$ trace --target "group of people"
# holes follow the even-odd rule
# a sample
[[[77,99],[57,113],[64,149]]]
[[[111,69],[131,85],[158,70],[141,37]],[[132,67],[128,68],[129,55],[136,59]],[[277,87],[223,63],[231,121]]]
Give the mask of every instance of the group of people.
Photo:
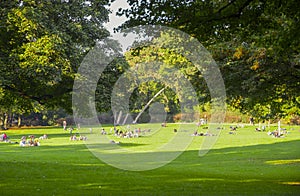
[[[6,133],[2,133],[0,136],[0,141],[4,142],[8,142],[9,140],[9,139]]]
[[[135,128],[132,130],[130,130],[130,127],[127,127],[127,130],[120,130],[115,127],[114,128],[114,135],[121,138],[137,138],[141,136],[141,135],[145,135],[147,133],[151,132],[151,129],[145,129],[141,130],[141,128]]]
[[[271,132],[272,131],[268,131],[268,135],[273,136],[279,138],[280,137],[284,137],[284,135],[288,133],[286,130],[287,129],[281,129],[280,131],[277,129],[273,131]]]
[[[72,135],[71,134],[70,139],[71,141],[75,141],[79,140],[86,141],[87,139],[87,137],[82,135],[79,135],[79,137],[76,136],[76,134]]]
[[[230,126],[230,131],[228,133],[232,135],[235,135],[238,128],[238,126]]]
[[[127,129],[121,129],[121,130],[117,128],[117,125],[109,129],[111,130],[107,132],[103,127],[100,131],[101,135],[105,135],[110,134],[108,135],[113,135],[119,138],[137,138],[141,136],[142,134],[145,135],[145,134],[150,132],[151,130],[152,129],[147,129],[141,130],[141,128],[135,128],[132,130],[130,130],[130,126],[129,125],[125,128]],[[113,140],[111,140],[110,143],[113,144],[120,144],[120,142],[117,142]]]
[[[27,139],[27,136],[22,136],[22,137],[20,141],[20,145],[21,147],[30,146],[40,146],[39,138],[36,138],[34,135],[30,135]],[[48,139],[47,135],[45,133],[44,135],[40,137],[42,139]]]
[[[266,131],[266,126],[264,125],[263,124],[260,128],[260,126],[255,128],[255,131],[259,131],[258,132],[262,131]]]
[[[194,136],[214,136],[214,134],[207,132],[205,133],[201,131],[199,134],[198,131],[196,131],[191,135]]]
[[[140,133],[136,128],[135,131],[131,131],[127,130],[129,131],[116,130],[115,132],[115,136],[122,138],[135,138],[139,137],[139,133]]]

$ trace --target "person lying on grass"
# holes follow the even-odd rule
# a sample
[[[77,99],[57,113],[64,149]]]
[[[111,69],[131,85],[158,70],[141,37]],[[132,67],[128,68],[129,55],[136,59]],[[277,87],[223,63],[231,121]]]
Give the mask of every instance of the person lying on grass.
[[[42,135],[44,136],[39,137],[40,140],[48,139],[48,138],[47,134]]]

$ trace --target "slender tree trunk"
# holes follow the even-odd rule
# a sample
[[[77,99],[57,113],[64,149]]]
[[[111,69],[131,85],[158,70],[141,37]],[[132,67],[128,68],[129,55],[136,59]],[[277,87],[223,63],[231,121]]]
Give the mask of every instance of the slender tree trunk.
[[[8,114],[8,118],[7,123],[8,128],[13,126],[12,125],[13,115],[11,109]]]
[[[18,127],[20,128],[21,127],[21,123],[22,119],[21,120],[21,115],[18,115]]]
[[[3,118],[4,120],[4,114],[2,113],[0,113],[0,131],[3,126],[4,124]]]
[[[5,129],[7,129],[8,118],[8,114],[6,112],[4,115],[4,124],[3,124]]]
[[[147,108],[151,103],[159,94],[163,92],[165,88],[162,88],[159,92],[155,94],[153,98],[149,101],[139,114],[137,116],[133,122],[135,124],[141,115]]]

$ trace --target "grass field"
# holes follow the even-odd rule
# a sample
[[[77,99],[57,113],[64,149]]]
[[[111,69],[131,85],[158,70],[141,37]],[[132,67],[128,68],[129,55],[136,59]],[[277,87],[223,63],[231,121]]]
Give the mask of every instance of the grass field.
[[[5,131],[13,142],[18,142],[23,135],[34,135],[38,137],[44,134],[48,134],[49,140],[41,140],[41,146],[35,147],[21,147],[17,144],[0,142],[0,195],[300,195],[300,127],[285,126],[289,133],[283,138],[275,138],[264,132],[257,132],[250,126],[238,129],[235,135],[228,134],[230,125],[224,125],[218,140],[211,150],[203,157],[198,157],[198,151],[205,137],[201,136],[193,137],[193,141],[183,153],[173,161],[156,169],[145,171],[131,171],[119,169],[106,164],[93,155],[88,149],[83,141],[69,141],[70,134],[60,128],[13,129]],[[143,152],[161,145],[174,134],[173,129],[178,125],[170,124],[155,134],[138,138],[117,138],[109,134],[110,139],[121,142],[119,146],[130,149]],[[187,130],[194,125],[185,125]],[[93,128],[93,131],[100,131],[100,128]],[[109,133],[109,127],[104,127]],[[276,127],[271,127],[272,131]]]

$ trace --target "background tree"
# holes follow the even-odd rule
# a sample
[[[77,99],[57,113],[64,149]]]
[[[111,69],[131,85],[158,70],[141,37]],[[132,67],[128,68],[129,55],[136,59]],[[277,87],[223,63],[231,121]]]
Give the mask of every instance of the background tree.
[[[299,60],[300,42],[298,34],[299,30],[300,11],[297,7],[298,3],[296,0],[288,1],[277,0],[273,1],[257,0],[239,0],[205,1],[195,0],[193,1],[171,0],[164,1],[160,0],[149,1],[145,0],[138,1],[128,0],[130,7],[129,9],[119,9],[119,15],[125,15],[130,18],[127,22],[123,24],[120,28],[124,28],[144,24],[160,24],[179,29],[195,37],[210,51],[220,67],[222,73],[226,84],[227,89],[228,103],[235,108],[249,114],[254,115],[258,118],[273,118],[291,115],[299,115],[299,103],[300,65]],[[259,107],[268,108],[268,112],[258,110]]]
[[[58,107],[62,107],[71,113],[71,94],[74,77],[81,62],[86,53],[94,46],[96,42],[107,36],[108,32],[103,27],[103,23],[108,20],[108,11],[105,6],[108,5],[108,0],[99,0],[87,1],[83,0],[73,1],[66,1],[12,0],[10,1],[1,1],[0,10],[0,88],[5,95],[1,98],[3,104],[9,108],[17,103],[24,110],[32,110],[36,103],[41,104],[49,108]],[[4,100],[3,99],[9,99],[13,101]]]

